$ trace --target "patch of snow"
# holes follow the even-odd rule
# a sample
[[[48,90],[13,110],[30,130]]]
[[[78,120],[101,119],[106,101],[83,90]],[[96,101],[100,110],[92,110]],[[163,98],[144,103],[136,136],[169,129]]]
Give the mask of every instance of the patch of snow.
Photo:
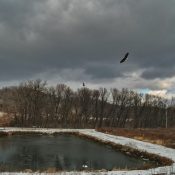
[[[53,129],[33,128],[12,128],[6,127],[8,128],[0,128],[1,131],[8,132],[13,132],[17,131],[26,132],[36,132],[49,133],[51,134],[57,132],[57,133],[62,132],[78,132],[82,134],[84,134],[88,136],[92,136],[101,140],[104,141],[112,142],[118,144],[126,146],[126,145],[131,147],[132,148],[136,148],[139,150],[144,151],[155,154],[172,159],[174,163],[170,166],[159,167],[146,170],[140,170],[120,171],[100,171],[89,172],[85,171],[79,172],[75,171],[69,172],[64,172],[50,173],[51,174],[54,175],[91,175],[89,174],[98,175],[151,175],[155,174],[170,175],[174,175],[175,173],[175,149],[168,148],[163,146],[145,142],[140,141],[133,139],[120,136],[116,136],[103,133],[95,131],[94,129]],[[5,173],[0,173],[0,175],[32,175],[30,174],[39,175],[49,175],[49,174],[49,173],[18,173],[11,173],[7,172]]]
[[[88,168],[88,166],[86,165],[82,165],[83,168]]]

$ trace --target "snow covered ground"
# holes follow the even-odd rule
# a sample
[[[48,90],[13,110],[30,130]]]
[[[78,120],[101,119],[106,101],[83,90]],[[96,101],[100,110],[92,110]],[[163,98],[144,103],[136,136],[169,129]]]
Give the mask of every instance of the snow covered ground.
[[[94,137],[104,141],[107,141],[122,145],[129,146],[132,148],[136,148],[139,150],[145,151],[149,153],[153,153],[158,155],[172,159],[174,163],[170,166],[160,167],[152,169],[146,170],[142,170],[122,171],[111,171],[105,172],[107,171],[95,172],[64,172],[52,173],[52,175],[91,175],[89,174],[98,175],[153,175],[157,174],[166,175],[164,174],[171,175],[175,175],[175,149],[167,148],[163,146],[157,145],[128,138],[124,137],[111,135],[98,132],[92,129],[51,129],[31,128],[0,128],[0,131],[11,132],[19,131],[26,132],[41,132],[46,133],[65,132],[79,132],[79,133]],[[32,175],[29,173],[12,173],[6,172],[8,173],[0,173],[0,175]],[[47,175],[50,173],[32,173],[36,175]]]

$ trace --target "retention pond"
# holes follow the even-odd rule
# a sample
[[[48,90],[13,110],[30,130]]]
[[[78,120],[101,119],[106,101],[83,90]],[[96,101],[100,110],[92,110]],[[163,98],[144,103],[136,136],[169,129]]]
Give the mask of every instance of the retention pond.
[[[23,171],[27,169],[31,169],[33,171],[38,171],[36,170],[45,171],[49,169],[49,168],[53,168],[57,171],[62,170],[66,171],[90,169],[93,170],[98,170],[102,169],[111,170],[115,168],[118,169],[139,169],[149,162],[147,161],[137,159],[115,150],[108,146],[104,145],[91,141],[87,139],[83,139],[76,136],[63,134],[59,135],[42,135],[36,134],[34,135],[16,135],[4,137],[0,137],[0,171]]]

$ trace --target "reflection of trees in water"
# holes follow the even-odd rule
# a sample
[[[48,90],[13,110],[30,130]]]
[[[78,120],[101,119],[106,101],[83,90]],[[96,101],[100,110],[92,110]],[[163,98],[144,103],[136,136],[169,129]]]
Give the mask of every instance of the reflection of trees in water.
[[[64,157],[60,155],[56,155],[55,158],[55,166],[56,170],[66,170],[71,169],[72,163],[69,157],[65,156]]]
[[[71,164],[70,159],[66,156],[64,156],[63,159],[63,169],[67,169],[68,168],[69,169]]]
[[[63,167],[60,160],[59,161],[59,157],[60,156],[56,155],[55,160],[55,167],[57,171],[59,170],[63,170]]]
[[[9,164],[2,161],[0,163],[0,172],[9,171],[7,172],[15,171],[16,170],[13,164]]]
[[[1,150],[6,151],[4,150],[9,150],[10,145],[11,147],[11,142],[10,144],[9,140],[2,138],[1,137],[0,148]]]
[[[31,163],[32,169],[37,170],[39,167],[39,165],[42,161],[42,154],[39,154],[39,150],[38,149],[34,149],[33,151],[32,149],[31,156],[32,160],[31,158],[32,162],[31,160],[32,165]]]
[[[17,146],[17,149],[10,159],[11,159],[11,161],[15,163],[16,162],[18,162],[14,165],[16,165],[16,168],[21,170],[22,169],[29,169],[36,170],[40,168],[40,165],[44,164],[44,159],[41,152],[40,153],[40,149],[39,146],[35,145],[36,146],[29,146],[31,147],[25,146],[21,146],[23,147]]]
[[[99,162],[95,160],[92,162],[91,161],[91,166],[93,167],[90,167],[94,169],[95,168],[99,168]]]
[[[96,144],[85,140],[83,142],[81,139],[72,137],[71,136],[67,137],[62,136],[56,137],[42,137],[14,136],[14,138],[9,138],[9,147],[5,152],[2,148],[0,151],[0,161],[3,161],[0,165],[4,162],[5,165],[12,166],[18,170],[31,169],[35,171],[39,170],[43,171],[49,168],[54,168],[58,171],[59,170],[71,170],[94,169],[99,169],[103,168],[110,169],[115,166],[118,166],[122,168],[121,163],[123,163],[134,166],[138,166],[139,161],[134,159],[135,161],[117,153],[116,156],[114,152],[108,151]],[[6,142],[8,146],[8,142],[4,141]]]
[[[71,157],[59,155],[56,155],[55,160],[55,166],[56,170],[73,170],[80,169],[81,165],[80,163],[75,163],[75,161],[71,159],[69,158]]]

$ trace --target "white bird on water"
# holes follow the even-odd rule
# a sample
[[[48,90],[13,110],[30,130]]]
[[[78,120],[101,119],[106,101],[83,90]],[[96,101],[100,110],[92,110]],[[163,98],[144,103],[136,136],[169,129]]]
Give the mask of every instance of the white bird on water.
[[[84,168],[88,168],[88,166],[84,164],[84,165],[81,166]]]

